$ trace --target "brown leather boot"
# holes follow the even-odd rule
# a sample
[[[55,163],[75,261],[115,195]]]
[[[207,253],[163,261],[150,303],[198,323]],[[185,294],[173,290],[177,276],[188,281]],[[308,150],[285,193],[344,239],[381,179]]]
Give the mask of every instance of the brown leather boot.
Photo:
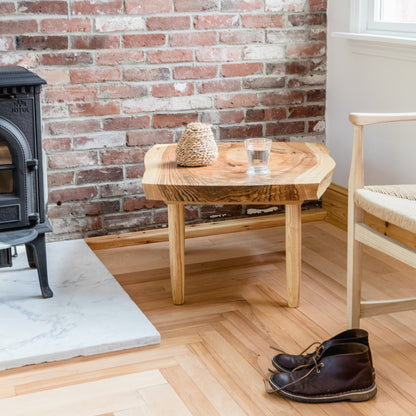
[[[372,364],[370,360],[368,347],[358,343],[332,345],[324,351],[318,360],[313,359],[313,366],[300,369],[289,373],[285,372],[277,373],[270,376],[269,381],[272,391],[292,400],[313,403],[319,403],[343,401],[365,401],[374,397],[377,391]]]
[[[301,353],[297,355],[283,353],[276,355],[272,358],[272,365],[279,371],[289,372],[300,366],[309,365],[313,365],[313,358],[318,359],[326,349],[333,345],[341,343],[351,343],[351,342],[363,344],[369,347],[368,332],[362,329],[351,329],[344,331],[321,343],[315,343],[313,344]],[[314,344],[319,344],[313,353],[303,354],[305,352]],[[372,360],[371,353],[369,350],[370,360]]]

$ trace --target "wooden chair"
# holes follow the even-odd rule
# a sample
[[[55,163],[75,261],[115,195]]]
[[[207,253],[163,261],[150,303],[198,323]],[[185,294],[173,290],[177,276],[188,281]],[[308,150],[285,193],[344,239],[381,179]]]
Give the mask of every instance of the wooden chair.
[[[360,327],[360,318],[369,316],[416,309],[416,297],[412,298],[376,301],[361,301],[361,280],[362,276],[361,261],[362,244],[369,246],[415,268],[416,268],[416,251],[376,231],[363,223],[364,210],[365,211],[382,220],[405,229],[416,234],[416,185],[364,186],[363,139],[364,126],[381,123],[404,121],[416,121],[416,113],[386,114],[376,114],[350,113],[349,120],[354,126],[353,146],[351,166],[348,188],[348,253],[347,276],[347,328]]]

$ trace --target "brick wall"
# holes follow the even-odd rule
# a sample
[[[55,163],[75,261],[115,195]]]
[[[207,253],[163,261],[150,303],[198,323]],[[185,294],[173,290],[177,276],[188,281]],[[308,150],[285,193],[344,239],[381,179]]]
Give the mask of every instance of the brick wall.
[[[324,141],[325,118],[326,38],[326,0],[59,0],[15,1],[1,0],[0,5],[0,65],[22,65],[46,79],[42,97],[44,147],[48,158],[49,212],[55,238],[70,238],[128,231],[164,225],[168,222],[166,208],[163,203],[145,200],[140,183],[146,149],[156,143],[172,143],[179,139],[187,122],[198,121],[212,124],[216,140],[236,140],[264,135],[275,140]],[[236,217],[278,210],[278,207],[207,206],[189,206],[186,212],[188,222],[221,217]]]

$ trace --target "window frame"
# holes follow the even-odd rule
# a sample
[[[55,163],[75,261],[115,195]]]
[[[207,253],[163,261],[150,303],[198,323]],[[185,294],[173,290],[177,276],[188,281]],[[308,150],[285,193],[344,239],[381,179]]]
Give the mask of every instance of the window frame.
[[[364,34],[388,36],[399,38],[416,38],[416,23],[379,22],[375,20],[375,2],[380,0],[351,0],[351,17],[350,26],[351,32]]]

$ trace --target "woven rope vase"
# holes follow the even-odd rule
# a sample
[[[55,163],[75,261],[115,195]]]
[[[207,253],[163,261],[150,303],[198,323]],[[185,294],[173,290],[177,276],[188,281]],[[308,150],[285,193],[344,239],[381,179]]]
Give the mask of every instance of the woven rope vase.
[[[218,154],[218,149],[210,125],[196,122],[187,124],[185,131],[178,142],[176,150],[176,159],[177,165],[191,167],[204,166],[208,166],[212,164],[217,160]]]

